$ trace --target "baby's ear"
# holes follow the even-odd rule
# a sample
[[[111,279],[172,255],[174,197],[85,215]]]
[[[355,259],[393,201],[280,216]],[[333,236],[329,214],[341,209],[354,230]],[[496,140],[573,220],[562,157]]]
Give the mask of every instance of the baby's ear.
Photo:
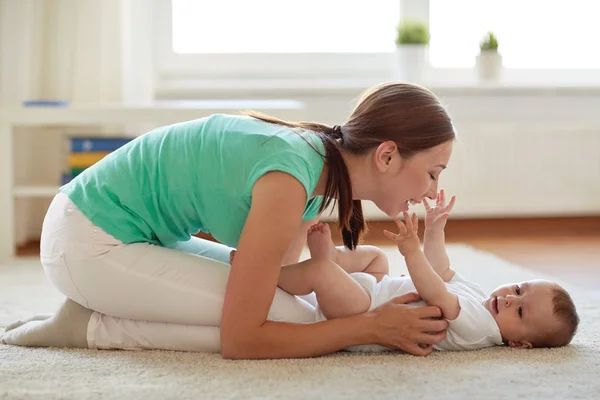
[[[533,348],[533,346],[531,342],[525,341],[508,341],[508,345],[512,348],[525,349],[529,349]]]

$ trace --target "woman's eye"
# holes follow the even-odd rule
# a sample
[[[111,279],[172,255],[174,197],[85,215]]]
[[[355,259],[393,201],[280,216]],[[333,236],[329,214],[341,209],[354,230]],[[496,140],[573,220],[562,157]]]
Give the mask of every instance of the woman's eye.
[[[522,307],[519,307],[518,312],[520,318],[522,319],[523,317],[523,312]]]
[[[429,174],[432,181],[435,181],[436,179],[434,175],[433,174]]]
[[[518,285],[515,286],[515,291],[517,295],[520,295],[520,286]]]

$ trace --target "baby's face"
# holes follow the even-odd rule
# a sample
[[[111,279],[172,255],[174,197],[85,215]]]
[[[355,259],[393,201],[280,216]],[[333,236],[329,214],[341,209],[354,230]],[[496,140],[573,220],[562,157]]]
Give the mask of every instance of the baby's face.
[[[493,316],[499,327],[503,338],[511,347],[530,347],[532,343],[540,333],[550,329],[559,322],[553,314],[553,283],[541,280],[524,282],[504,285],[496,289],[483,303],[485,307]]]

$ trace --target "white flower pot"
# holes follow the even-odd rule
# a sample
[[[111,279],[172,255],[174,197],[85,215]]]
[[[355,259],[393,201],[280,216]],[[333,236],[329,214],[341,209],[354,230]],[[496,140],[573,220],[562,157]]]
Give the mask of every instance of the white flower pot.
[[[502,68],[502,56],[498,52],[494,51],[484,51],[479,53],[476,58],[476,66],[479,78],[479,79],[483,81],[494,82],[499,80],[501,76]]]
[[[405,45],[396,45],[396,52],[394,72],[394,79],[401,81],[415,83],[422,83],[426,78],[427,69],[429,64],[429,58],[428,54],[429,50],[427,45],[411,44],[412,45],[407,44]]]

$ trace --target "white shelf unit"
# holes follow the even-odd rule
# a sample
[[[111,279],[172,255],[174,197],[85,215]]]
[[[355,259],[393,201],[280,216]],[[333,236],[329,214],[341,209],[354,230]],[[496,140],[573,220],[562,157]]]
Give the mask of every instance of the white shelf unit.
[[[290,120],[303,120],[305,116],[305,103],[292,100],[281,100],[227,100],[171,101],[140,105],[118,104],[73,104],[66,107],[27,107],[6,105],[0,106],[0,222],[0,260],[12,259],[15,255],[15,237],[14,200],[21,198],[51,198],[57,193],[59,185],[41,184],[30,185],[24,184],[15,185],[14,172],[13,136],[17,127],[63,127],[91,125],[95,126],[108,125],[128,125],[151,124],[159,126],[195,119],[218,113],[235,113],[245,110],[253,110]]]
[[[12,193],[14,198],[44,198],[53,197],[57,193],[60,186],[58,185],[20,185],[18,186],[14,186]]]

